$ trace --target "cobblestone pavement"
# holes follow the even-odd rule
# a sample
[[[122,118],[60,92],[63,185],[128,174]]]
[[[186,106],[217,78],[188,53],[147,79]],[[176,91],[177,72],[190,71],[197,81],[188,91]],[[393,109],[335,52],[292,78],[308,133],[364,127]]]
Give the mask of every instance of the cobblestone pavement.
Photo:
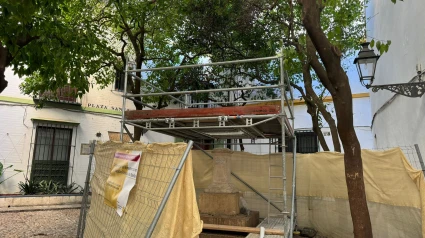
[[[10,238],[15,237],[76,237],[80,209],[66,209],[64,210],[32,211],[18,212],[6,212],[0,213],[0,237]]]

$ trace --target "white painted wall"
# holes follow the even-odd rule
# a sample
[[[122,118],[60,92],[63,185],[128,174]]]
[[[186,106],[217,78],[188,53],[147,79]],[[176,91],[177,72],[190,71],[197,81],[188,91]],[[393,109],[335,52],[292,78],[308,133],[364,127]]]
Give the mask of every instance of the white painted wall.
[[[85,180],[88,163],[88,155],[80,155],[81,143],[87,143],[91,140],[96,139],[95,133],[101,132],[102,136],[99,140],[104,141],[109,140],[108,135],[108,131],[120,132],[120,116],[71,110],[67,109],[51,108],[35,109],[33,105],[20,104],[4,102],[0,101],[0,161],[6,166],[13,165],[13,169],[20,169],[26,172],[31,168],[31,164],[33,157],[31,147],[33,124],[30,118],[44,118],[54,120],[61,120],[72,121],[80,123],[77,128],[76,147],[71,149],[71,160],[70,165],[73,169],[73,175],[71,179],[71,168],[68,181],[83,185]],[[83,98],[83,106],[87,106],[89,102],[95,104],[104,105],[111,109],[111,107],[121,107],[122,102],[122,98],[119,92],[111,92],[112,87],[101,90],[91,89],[89,93]],[[9,69],[5,75],[10,84],[0,96],[5,96],[17,98],[30,98],[21,94],[19,89],[20,79],[14,75]],[[18,186],[18,182],[24,180],[24,176],[22,173],[8,180],[0,186],[0,194],[19,192]],[[161,142],[174,142],[174,138],[153,132],[147,132],[141,139],[144,143]],[[8,170],[0,180],[2,180],[14,174],[13,170]],[[130,109],[134,108],[131,102],[127,104]],[[128,130],[132,131],[133,129],[130,125]]]
[[[377,64],[375,85],[397,83],[405,83],[411,80],[416,74],[415,65],[419,63],[425,68],[425,30],[424,17],[425,1],[399,1],[395,4],[388,0],[372,0],[367,10],[367,16],[372,17],[367,26],[368,30],[368,36],[383,40],[391,40],[392,43],[388,52],[381,56]],[[418,143],[423,155],[425,152],[425,97],[419,98],[411,98],[403,96],[398,96],[386,108],[377,114],[372,128],[375,136],[376,134],[375,144],[377,148],[391,147],[396,146],[409,146]],[[386,101],[392,97],[394,93],[387,91],[380,91],[376,93],[371,93],[372,117]]]

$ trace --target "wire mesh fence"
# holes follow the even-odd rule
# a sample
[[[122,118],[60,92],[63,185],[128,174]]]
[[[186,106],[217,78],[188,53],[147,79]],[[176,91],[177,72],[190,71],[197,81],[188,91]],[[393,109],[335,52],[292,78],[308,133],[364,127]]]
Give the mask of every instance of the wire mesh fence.
[[[104,144],[96,146],[95,154],[96,160],[96,167],[90,183],[90,189],[92,192],[90,207],[83,203],[82,214],[78,231],[78,237],[150,237],[168,198],[187,157],[191,144],[187,145],[182,143],[165,145],[155,144],[146,145],[141,143],[129,144],[125,144],[108,142]],[[132,190],[122,217],[117,214],[116,209],[105,205],[105,183],[109,176],[115,153],[118,149],[143,151],[135,186]],[[85,197],[90,196],[86,192]]]
[[[373,150],[382,151],[398,147],[402,150],[407,159],[413,168],[424,171],[425,174],[425,168],[422,155],[419,147],[416,143],[415,145],[405,146],[398,146],[390,147],[376,148]]]

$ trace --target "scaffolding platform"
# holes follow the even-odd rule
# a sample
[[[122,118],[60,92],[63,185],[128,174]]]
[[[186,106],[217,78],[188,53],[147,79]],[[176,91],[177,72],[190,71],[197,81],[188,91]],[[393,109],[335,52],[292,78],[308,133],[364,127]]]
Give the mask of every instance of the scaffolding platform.
[[[150,130],[160,132],[172,136],[182,137],[193,140],[208,139],[245,139],[268,138],[277,138],[282,136],[282,128],[285,128],[285,133],[288,137],[293,135],[292,127],[287,117],[281,117],[281,110],[280,106],[273,105],[269,106],[247,106],[204,108],[170,109],[156,110],[135,110],[125,112],[125,119],[127,124],[134,124],[146,130]],[[284,127],[281,126],[283,121]]]
[[[276,229],[281,230],[288,231],[287,226],[285,229],[285,224],[283,216],[282,218],[268,218],[263,220],[257,227],[258,228],[263,227],[266,229]],[[260,238],[260,234],[257,234],[251,233],[245,238]],[[263,237],[268,238],[282,238],[285,236],[277,235],[266,235]]]

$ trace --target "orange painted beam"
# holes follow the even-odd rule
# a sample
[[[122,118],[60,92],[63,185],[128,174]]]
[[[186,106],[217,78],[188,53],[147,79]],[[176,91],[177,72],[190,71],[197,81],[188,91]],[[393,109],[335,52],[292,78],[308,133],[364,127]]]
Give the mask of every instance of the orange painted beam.
[[[179,118],[200,117],[223,116],[230,116],[253,115],[259,115],[280,114],[280,106],[274,105],[268,105],[266,106],[253,106],[247,107],[243,106],[229,107],[207,108],[199,108],[177,109],[146,110],[138,110],[126,111],[125,114],[127,120],[147,119],[160,118]]]

